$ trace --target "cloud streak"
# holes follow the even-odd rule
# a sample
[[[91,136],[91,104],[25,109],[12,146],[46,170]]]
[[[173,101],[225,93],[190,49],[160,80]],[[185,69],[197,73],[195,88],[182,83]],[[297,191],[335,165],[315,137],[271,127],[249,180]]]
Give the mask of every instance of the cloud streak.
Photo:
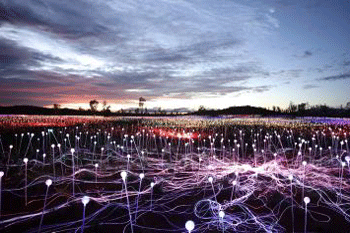
[[[319,80],[324,81],[334,81],[341,80],[350,79],[350,73],[344,73],[346,74],[341,74],[337,75],[324,77],[319,79]]]

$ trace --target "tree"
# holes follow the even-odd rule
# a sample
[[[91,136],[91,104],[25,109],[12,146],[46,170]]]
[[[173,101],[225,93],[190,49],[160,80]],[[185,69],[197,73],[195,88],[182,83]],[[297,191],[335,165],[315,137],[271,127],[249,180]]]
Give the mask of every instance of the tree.
[[[104,100],[103,102],[102,113],[106,116],[110,114],[111,113],[110,106],[109,104],[107,107],[107,101]]]
[[[110,112],[110,105],[107,106],[107,101],[103,101],[103,112]]]
[[[60,109],[61,105],[60,107],[60,104],[56,104],[58,103],[54,104],[53,103],[53,107],[55,110]]]
[[[346,107],[345,108],[349,110],[350,108],[350,102],[347,102]]]
[[[202,105],[201,105],[198,110],[198,112],[202,112],[206,111],[205,107]]]
[[[53,105],[54,111],[55,114],[59,114],[60,104],[55,104]]]
[[[300,103],[302,104],[298,104],[298,112],[300,113],[304,113],[308,104],[309,103]]]
[[[288,110],[289,113],[293,113],[297,111],[297,106],[292,103],[294,102],[290,102],[290,104],[287,110]]]
[[[90,107],[92,112],[96,112],[97,111],[97,107],[99,103],[97,100],[91,100],[89,104],[90,104]]]
[[[146,101],[147,100],[142,97],[140,97],[139,100],[139,107],[141,111],[142,114],[143,112],[143,108],[144,104]]]

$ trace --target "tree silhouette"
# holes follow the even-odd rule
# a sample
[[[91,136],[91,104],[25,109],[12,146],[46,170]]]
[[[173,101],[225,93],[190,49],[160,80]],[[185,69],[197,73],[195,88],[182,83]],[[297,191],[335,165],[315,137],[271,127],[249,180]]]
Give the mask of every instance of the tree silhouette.
[[[140,97],[139,100],[139,107],[141,111],[142,114],[143,112],[143,108],[144,104],[146,101],[147,100],[142,97]]]
[[[287,110],[287,112],[292,113],[298,112],[297,111],[297,107],[298,109],[297,105],[294,105],[293,102],[290,102],[290,104]]]
[[[106,112],[110,111],[110,107],[112,106],[108,105],[107,107],[107,101],[103,101],[103,111]]]
[[[97,100],[91,100],[89,104],[90,104],[90,107],[92,112],[96,112],[97,111],[97,107],[99,103]]]
[[[299,109],[297,110],[300,114],[304,114],[307,108],[308,104],[309,103],[300,103],[302,104],[298,104],[297,108]]]
[[[198,109],[198,112],[205,112],[206,110],[204,106],[202,105],[200,105]]]

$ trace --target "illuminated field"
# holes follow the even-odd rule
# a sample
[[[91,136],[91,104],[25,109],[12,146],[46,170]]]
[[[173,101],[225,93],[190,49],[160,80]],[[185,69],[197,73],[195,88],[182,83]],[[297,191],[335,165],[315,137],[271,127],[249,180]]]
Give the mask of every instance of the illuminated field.
[[[350,158],[348,140],[350,132],[350,124],[348,119],[219,118],[178,117],[170,118],[133,118],[10,116],[2,116],[1,120],[1,169],[2,173],[0,191],[1,195],[0,232],[210,232],[347,232],[350,226]]]

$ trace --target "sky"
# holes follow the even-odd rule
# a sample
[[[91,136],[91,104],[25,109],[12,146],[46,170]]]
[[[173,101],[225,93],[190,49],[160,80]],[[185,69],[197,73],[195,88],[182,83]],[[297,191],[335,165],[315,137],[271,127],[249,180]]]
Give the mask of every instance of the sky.
[[[285,108],[291,103],[325,104],[334,107],[345,106],[350,100],[350,1],[344,0],[164,0],[0,0],[0,105],[30,105],[50,107],[56,103],[69,108],[89,108],[89,101],[95,99],[101,103],[106,100],[112,111],[138,107],[138,100],[141,96],[146,99],[145,108],[177,109],[183,108],[195,110],[202,105],[206,108],[215,109],[247,105],[265,107],[279,106]]]

